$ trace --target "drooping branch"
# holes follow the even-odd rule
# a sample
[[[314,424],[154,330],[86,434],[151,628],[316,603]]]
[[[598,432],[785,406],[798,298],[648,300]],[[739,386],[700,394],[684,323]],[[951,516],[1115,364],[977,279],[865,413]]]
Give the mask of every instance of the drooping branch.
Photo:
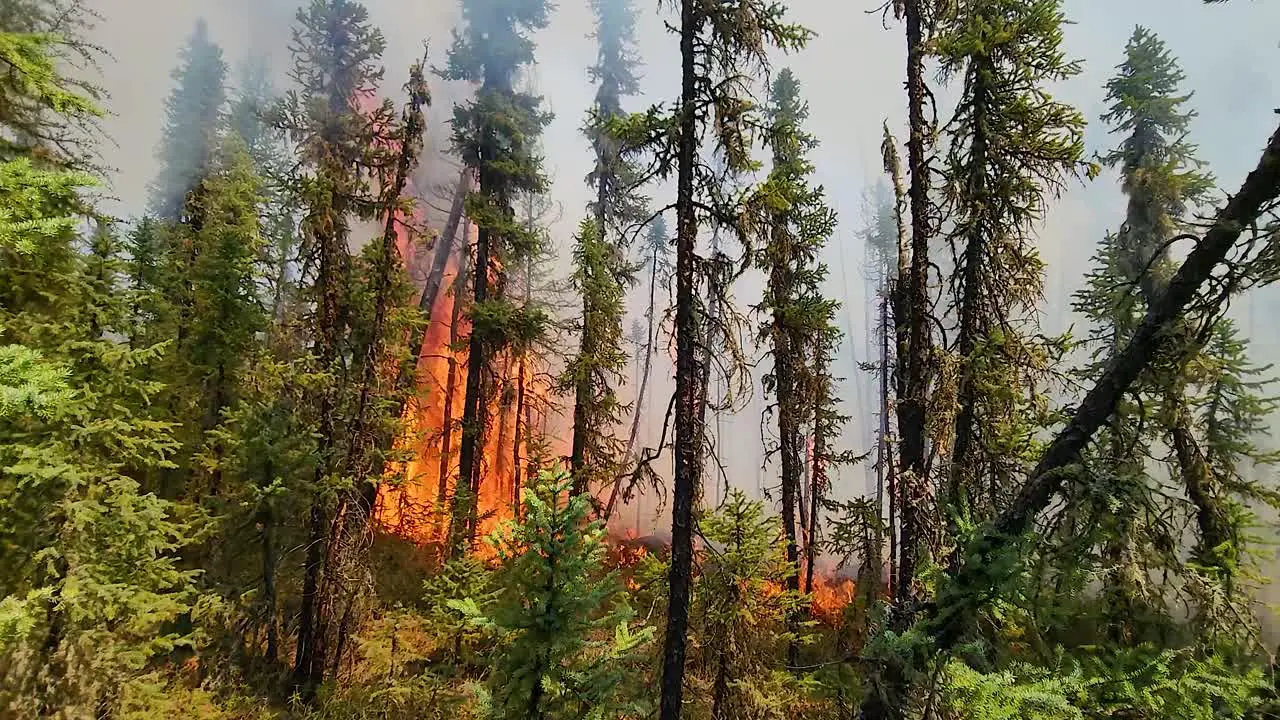
[[[1207,232],[1184,261],[1158,301],[1152,304],[1125,348],[1117,354],[1080,403],[1069,424],[1052,441],[1006,511],[983,530],[973,542],[957,572],[945,588],[925,628],[934,641],[938,651],[954,647],[1015,565],[1000,559],[1029,528],[1062,487],[1070,467],[1098,429],[1108,420],[1122,397],[1157,355],[1164,351],[1172,340],[1170,330],[1231,250],[1244,229],[1255,222],[1266,206],[1280,196],[1280,128],[1273,134],[1256,168],[1247,176],[1239,192],[1227,202]]]

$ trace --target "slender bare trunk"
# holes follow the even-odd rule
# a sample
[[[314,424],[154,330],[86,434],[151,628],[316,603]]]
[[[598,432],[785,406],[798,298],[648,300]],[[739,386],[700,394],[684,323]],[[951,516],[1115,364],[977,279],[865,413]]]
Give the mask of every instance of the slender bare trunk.
[[[669,575],[669,596],[660,693],[660,720],[680,720],[682,706],[691,581],[693,508],[695,488],[700,473],[702,428],[699,424],[696,410],[700,372],[698,365],[699,325],[695,310],[695,247],[697,235],[694,188],[694,174],[697,149],[697,125],[695,112],[697,74],[695,40],[704,22],[693,0],[682,0],[681,5],[680,51],[682,62],[682,82],[678,124],[676,214],[677,218],[676,299],[676,408],[674,454],[674,484],[672,496],[672,545]]]

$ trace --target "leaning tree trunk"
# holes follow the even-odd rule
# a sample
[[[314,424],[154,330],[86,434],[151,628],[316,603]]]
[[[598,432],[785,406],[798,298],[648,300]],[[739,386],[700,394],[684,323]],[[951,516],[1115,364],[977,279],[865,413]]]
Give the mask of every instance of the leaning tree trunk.
[[[1008,553],[1017,553],[1019,541],[1058,493],[1079,456],[1097,430],[1110,418],[1122,397],[1152,361],[1171,346],[1175,329],[1185,309],[1226,258],[1244,229],[1254,224],[1266,206],[1280,196],[1280,129],[1275,130],[1256,168],[1248,175],[1241,188],[1219,212],[1213,224],[1188,255],[1158,301],[1153,304],[1123,350],[1117,354],[1079,404],[1070,422],[1050,443],[1009,507],[974,538],[955,573],[949,578],[921,630],[930,643],[922,643],[911,663],[922,668],[927,661],[926,652],[945,653],[953,649],[973,626],[978,612],[999,595],[999,589],[1020,564],[1009,560]],[[882,669],[879,692],[870,692],[861,709],[865,718],[898,717],[908,688],[907,667],[895,661]]]

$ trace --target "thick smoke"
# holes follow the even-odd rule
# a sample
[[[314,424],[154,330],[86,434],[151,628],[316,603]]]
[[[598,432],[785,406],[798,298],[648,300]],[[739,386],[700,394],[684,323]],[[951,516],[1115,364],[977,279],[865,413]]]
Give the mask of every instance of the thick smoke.
[[[828,256],[831,292],[843,300],[848,343],[839,363],[846,409],[853,418],[845,439],[849,449],[866,450],[877,422],[874,380],[859,372],[857,363],[875,359],[873,296],[862,269],[866,190],[880,180],[880,123],[900,128],[904,114],[902,34],[896,24],[884,29],[878,1],[792,0],[794,19],[821,32],[804,53],[775,59],[794,68],[811,107],[809,128],[823,143],[814,156],[818,175],[842,221]],[[1205,7],[1201,0],[1067,0],[1066,51],[1084,62],[1083,73],[1056,88],[1061,98],[1081,109],[1090,122],[1089,149],[1100,151],[1116,142],[1097,122],[1103,107],[1103,83],[1109,77],[1135,24],[1145,24],[1166,40],[1184,67],[1199,115],[1192,127],[1193,138],[1225,190],[1236,188],[1275,123],[1276,79],[1266,70],[1277,66],[1276,28],[1280,26],[1280,4],[1243,1]],[[89,0],[105,17],[94,38],[115,55],[103,68],[113,116],[105,125],[115,144],[105,149],[122,215],[139,211],[157,167],[153,157],[163,120],[163,105],[180,45],[203,16],[233,69],[251,55],[265,56],[280,87],[284,87],[294,0]],[[544,137],[546,168],[553,178],[552,197],[563,210],[550,230],[563,252],[591,194],[583,180],[593,160],[579,129],[594,95],[585,70],[595,59],[591,12],[587,1],[561,2],[550,27],[538,35],[538,74],[532,81],[556,116]],[[1059,331],[1079,322],[1070,312],[1070,294],[1079,287],[1097,241],[1124,216],[1117,178],[1106,173],[1092,183],[1073,186],[1051,209],[1038,240],[1048,268],[1043,320],[1046,330]],[[430,43],[430,63],[443,65],[458,8],[449,0],[365,0],[374,21],[387,36],[385,94],[398,100],[408,65],[421,57],[424,39]],[[757,495],[776,470],[761,471],[761,415],[765,401],[757,394],[738,415],[707,419],[718,435],[723,481]],[[644,97],[630,100],[627,110],[673,99],[678,83],[676,40],[666,32],[652,0],[639,0],[637,29]],[[466,96],[466,86],[446,86],[434,79],[428,149],[417,185],[424,193],[457,180],[455,167],[444,159],[452,103]],[[1280,338],[1258,320],[1280,309],[1277,290],[1262,290],[1233,309],[1255,341],[1255,358],[1264,362],[1280,358]],[[660,338],[640,445],[657,443],[672,388],[670,354]],[[866,468],[847,468],[835,478],[837,498],[868,492]],[[735,292],[743,306],[754,304],[761,280],[749,275]],[[647,498],[639,514],[641,527],[664,527],[665,521],[652,522],[655,498]],[[447,209],[447,192],[430,199],[429,220]],[[941,92],[939,116],[945,118],[947,92]],[[638,317],[641,299],[637,292],[630,309]],[[670,194],[658,188],[654,193],[664,203]],[[621,512],[635,517],[635,506]]]

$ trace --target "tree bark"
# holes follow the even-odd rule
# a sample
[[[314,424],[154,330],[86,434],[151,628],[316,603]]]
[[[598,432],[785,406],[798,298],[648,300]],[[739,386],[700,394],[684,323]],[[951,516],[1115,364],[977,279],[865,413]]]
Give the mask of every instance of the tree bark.
[[[980,338],[986,331],[987,318],[982,317],[986,290],[983,285],[983,268],[989,260],[984,222],[971,222],[962,259],[962,295],[959,301],[959,328],[957,348],[962,367],[957,393],[957,414],[955,423],[953,450],[949,469],[946,502],[949,506],[948,529],[951,539],[958,537],[957,519],[969,516],[969,486],[976,482],[976,452],[978,417],[978,392],[973,374],[972,358]],[[988,95],[985,80],[992,72],[982,60],[973,74],[972,107],[974,134],[967,164],[966,193],[970,202],[979,207],[985,204],[988,153],[987,122]],[[955,563],[958,552],[954,551],[947,564]]]
[[[704,23],[694,0],[681,0],[680,49],[682,64],[681,98],[678,121],[676,301],[675,327],[677,351],[676,365],[675,462],[672,501],[672,543],[669,576],[669,599],[660,692],[660,720],[680,720],[682,705],[692,566],[692,531],[694,491],[701,464],[699,449],[702,432],[696,413],[697,383],[700,376],[697,353],[699,330],[695,309],[695,249],[697,226],[694,202],[694,173],[698,141],[696,116],[697,74],[695,38]]]
[[[929,381],[929,362],[931,347],[928,288],[929,250],[931,223],[929,216],[929,180],[926,156],[927,131],[924,110],[926,94],[923,76],[924,48],[921,0],[903,0],[902,8],[906,26],[907,46],[906,80],[908,100],[909,137],[907,141],[911,222],[911,251],[909,273],[899,280],[905,291],[902,306],[908,333],[907,353],[898,357],[906,366],[898,406],[900,469],[898,480],[903,501],[900,508],[901,530],[894,619],[897,628],[905,628],[912,622],[916,600],[913,584],[921,541],[923,517],[915,504],[922,500],[927,471],[925,414]]]
[[[454,495],[450,537],[450,557],[457,557],[469,546],[474,528],[467,518],[472,514],[478,500],[476,496],[481,474],[480,459],[477,450],[481,448],[487,412],[486,399],[482,398],[483,382],[482,374],[486,363],[488,350],[482,336],[473,325],[468,345],[468,360],[462,421],[459,463],[459,476]],[[474,306],[480,306],[489,298],[489,267],[493,232],[491,228],[481,226],[478,233],[472,277]],[[484,192],[494,184],[489,176],[493,172],[482,167],[480,171],[480,191]],[[492,155],[486,152],[485,157]]]
[[[892,180],[895,202],[894,212],[897,235],[897,259],[895,278],[885,286],[893,325],[896,361],[893,368],[893,389],[896,400],[907,395],[905,369],[902,363],[910,356],[909,329],[907,320],[905,280],[910,274],[911,254],[910,235],[905,218],[908,196],[903,182],[900,160],[895,140],[885,124],[882,146],[884,169]],[[898,517],[902,503],[897,459],[893,458],[892,445],[886,445],[887,466],[888,514],[887,530],[889,537],[888,580],[890,597],[895,597],[898,572]],[[887,403],[885,409],[886,417],[889,410]]]

